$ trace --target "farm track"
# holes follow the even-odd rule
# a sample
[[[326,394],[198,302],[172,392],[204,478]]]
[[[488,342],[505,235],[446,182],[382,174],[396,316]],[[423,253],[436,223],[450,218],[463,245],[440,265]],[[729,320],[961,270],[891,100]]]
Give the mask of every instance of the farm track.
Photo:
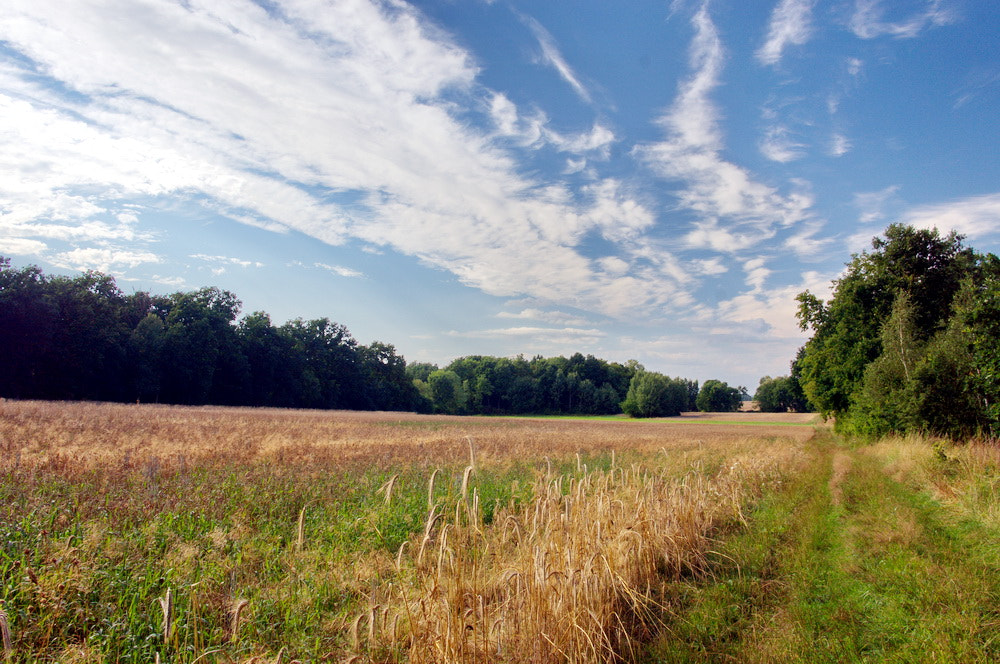
[[[647,662],[990,662],[1000,661],[1000,547],[997,530],[932,499],[927,492],[892,477],[891,466],[868,447],[851,449],[830,434],[821,432],[808,446],[810,459],[806,470],[779,491],[763,499],[749,518],[748,528],[724,538],[714,556],[714,572],[707,582],[678,584],[674,589],[677,603],[666,630],[650,650]]]

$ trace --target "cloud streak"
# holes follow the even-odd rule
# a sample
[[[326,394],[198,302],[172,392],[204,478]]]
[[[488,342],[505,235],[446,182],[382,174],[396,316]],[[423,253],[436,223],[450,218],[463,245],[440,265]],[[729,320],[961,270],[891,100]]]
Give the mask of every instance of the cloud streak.
[[[849,22],[849,27],[858,38],[871,39],[883,36],[890,36],[898,38],[914,38],[926,29],[949,24],[955,20],[955,14],[944,7],[942,0],[928,0],[924,2],[925,8],[897,21],[885,20],[885,9],[881,0],[856,0],[854,11]]]
[[[1000,193],[994,193],[938,204],[919,206],[905,212],[900,221],[921,228],[936,228],[944,234],[953,230],[974,240],[1000,237]]]
[[[813,0],[781,0],[772,12],[768,28],[768,34],[765,42],[756,53],[756,57],[762,64],[774,66],[780,62],[783,52],[789,45],[800,46],[806,43],[812,35],[811,16],[813,5]]]
[[[686,236],[689,247],[706,248],[722,252],[733,252],[747,249],[775,235],[779,228],[790,227],[811,217],[812,196],[802,191],[783,196],[771,187],[756,180],[749,171],[723,158],[723,141],[718,112],[710,96],[718,84],[724,60],[724,49],[705,2],[691,20],[695,33],[689,53],[692,75],[681,83],[676,100],[658,122],[666,131],[666,138],[660,142],[638,147],[634,153],[663,178],[682,183],[678,197],[683,208],[694,212],[701,218]],[[794,144],[788,143],[771,150],[773,156],[787,161],[796,155]]]
[[[537,40],[542,54],[542,61],[553,68],[559,75],[574,91],[584,102],[591,103],[591,96],[576,74],[563,57],[553,37],[538,21],[531,17],[522,15],[522,19],[531,31]]]

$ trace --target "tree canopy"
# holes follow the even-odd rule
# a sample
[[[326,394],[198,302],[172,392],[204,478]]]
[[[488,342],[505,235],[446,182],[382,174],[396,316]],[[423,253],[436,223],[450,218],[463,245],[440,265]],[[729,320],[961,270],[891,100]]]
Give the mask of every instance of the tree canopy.
[[[730,386],[726,383],[718,380],[711,379],[706,381],[702,386],[696,399],[697,410],[704,412],[731,412],[739,410],[742,404],[742,394],[739,388]]]
[[[0,395],[14,398],[71,399],[289,407],[414,410],[428,407],[405,372],[405,361],[391,345],[375,341],[367,346],[358,343],[344,326],[322,319],[307,321],[297,319],[277,327],[265,312],[254,312],[238,320],[242,304],[235,294],[213,287],[161,296],[141,292],[125,296],[110,277],[93,271],[74,278],[44,275],[38,267],[12,268],[9,259],[0,258],[0,385]]]
[[[996,397],[1000,395],[1000,374],[995,372],[1000,285],[1000,262],[993,254],[982,255],[963,245],[963,236],[893,224],[872,241],[871,250],[853,256],[842,277],[834,282],[833,297],[825,303],[807,291],[798,296],[800,325],[814,333],[797,357],[794,369],[809,401],[826,416],[834,416],[840,429],[868,435],[913,431],[960,437],[983,431],[997,431]]]
[[[762,412],[805,412],[810,408],[796,376],[792,375],[773,378],[769,376],[762,377],[754,397],[758,409]]]

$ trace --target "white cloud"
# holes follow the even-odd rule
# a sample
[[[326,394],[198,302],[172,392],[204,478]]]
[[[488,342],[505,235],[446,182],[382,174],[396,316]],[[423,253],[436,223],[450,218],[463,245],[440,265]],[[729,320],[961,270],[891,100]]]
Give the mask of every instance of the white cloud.
[[[811,18],[813,0],[781,0],[771,14],[766,41],[756,53],[756,57],[765,65],[775,65],[780,61],[783,50],[790,45],[804,45],[812,35]]]
[[[876,222],[881,222],[886,216],[886,206],[895,200],[899,187],[894,185],[878,191],[857,193],[854,196],[854,204],[860,212],[859,222],[866,224]]]
[[[78,248],[56,254],[49,259],[55,266],[79,271],[94,270],[107,273],[124,268],[132,268],[145,263],[160,263],[161,259],[151,252],[109,248]]]
[[[490,113],[499,132],[503,135],[515,135],[519,133],[517,127],[519,118],[516,105],[512,102],[504,95],[496,92],[492,97],[490,104]]]
[[[615,135],[611,130],[599,124],[595,124],[589,132],[573,135],[565,136],[549,129],[544,130],[544,134],[553,145],[561,151],[579,154],[594,152],[606,159],[609,153],[611,144],[615,141]]]
[[[513,319],[536,320],[552,324],[560,324],[568,326],[579,326],[588,324],[587,319],[560,311],[552,310],[544,310],[536,308],[526,308],[516,312],[503,311],[497,314],[497,318]]]
[[[554,328],[524,326],[520,327],[503,328],[462,332],[454,331],[447,332],[448,336],[480,339],[523,338],[532,339],[537,342],[554,343],[560,343],[573,342],[588,343],[594,342],[606,336],[605,332],[592,328],[588,329],[572,327]]]
[[[849,22],[849,26],[856,36],[863,39],[870,39],[886,35],[901,38],[914,38],[927,28],[945,25],[953,22],[956,18],[955,14],[943,6],[942,0],[926,0],[921,3],[925,6],[909,16],[896,21],[884,20],[885,11],[882,0],[856,0],[854,11]]]
[[[365,275],[361,272],[353,269],[338,265],[334,265],[318,262],[313,266],[324,269],[338,276],[348,278],[359,278]]]
[[[263,267],[263,263],[231,257],[216,255],[215,256],[203,254],[193,254],[188,257],[211,263],[216,263],[228,265],[232,265],[245,268],[248,267]]]
[[[794,140],[789,129],[784,126],[779,125],[768,128],[759,145],[761,153],[767,158],[775,162],[785,163],[799,159],[805,156],[805,145]]]
[[[0,40],[38,65],[37,71],[8,60],[0,77],[0,233],[40,241],[58,237],[86,249],[83,242],[154,242],[138,235],[136,218],[168,199],[178,207],[202,205],[239,222],[281,233],[293,230],[334,245],[358,238],[374,249],[389,247],[455,274],[465,284],[496,295],[524,295],[616,316],[684,302],[683,275],[670,253],[645,241],[654,214],[619,182],[601,179],[578,191],[525,175],[513,149],[544,144],[591,159],[604,158],[616,137],[602,122],[577,132],[551,132],[542,113],[525,117],[507,97],[479,86],[473,59],[404,3],[289,1],[269,12],[251,0],[176,3],[153,0],[81,0],[54,8],[44,1],[11,0],[5,4]],[[578,245],[592,232],[614,243],[629,268],[592,261]],[[550,62],[583,95],[586,91],[544,32],[535,31]],[[482,113],[489,131],[467,121],[468,112]]]
[[[823,227],[822,223],[818,221],[811,221],[803,224],[799,231],[786,239],[783,245],[795,252],[798,256],[807,258],[820,255],[823,250],[831,244],[832,239],[828,238],[823,238],[819,239],[816,237]]]
[[[0,237],[0,255],[39,255],[46,251],[47,245],[43,242],[37,240],[15,237]]]
[[[839,157],[849,152],[852,147],[850,140],[842,134],[838,133],[834,133],[831,137],[829,149],[829,155],[835,157]]]
[[[697,259],[687,263],[687,268],[691,273],[701,276],[716,276],[728,272],[728,269],[718,257],[709,259]]]
[[[587,163],[586,157],[576,160],[570,158],[566,160],[566,166],[563,171],[563,175],[569,175],[579,173],[585,170]]]
[[[743,262],[743,267],[746,274],[745,284],[751,288],[753,292],[761,292],[767,279],[772,271],[765,266],[767,259],[760,257]]]
[[[559,50],[554,38],[537,20],[528,16],[521,17],[537,39],[542,52],[541,56],[544,63],[554,68],[563,80],[570,85],[579,97],[586,102],[591,103],[590,94],[580,81],[575,73],[565,60]]]
[[[754,264],[748,271],[748,284],[752,287],[751,291],[719,303],[716,320],[743,325],[750,323],[758,323],[762,325],[762,332],[772,338],[787,339],[804,338],[805,334],[799,328],[795,314],[799,306],[794,296],[807,289],[821,298],[828,297],[831,278],[814,271],[804,272],[800,283],[771,289],[763,289],[763,281],[766,276],[764,267],[749,261],[747,265]]]
[[[693,19],[695,35],[690,52],[693,75],[681,85],[677,98],[660,121],[667,132],[666,140],[636,148],[635,153],[662,177],[684,183],[678,195],[681,206],[699,215],[702,219],[686,237],[689,246],[713,248],[718,251],[734,251],[748,248],[774,235],[775,227],[790,226],[810,218],[811,195],[801,192],[783,196],[771,187],[755,180],[747,170],[724,159],[721,155],[723,144],[717,111],[709,96],[718,83],[724,56],[722,44],[707,11],[707,4],[703,4]],[[728,222],[726,228],[721,228],[719,222],[722,218]]]
[[[936,228],[944,234],[953,230],[973,240],[1000,235],[1000,192],[937,204],[920,206],[907,211],[902,216],[901,221],[919,228]]]

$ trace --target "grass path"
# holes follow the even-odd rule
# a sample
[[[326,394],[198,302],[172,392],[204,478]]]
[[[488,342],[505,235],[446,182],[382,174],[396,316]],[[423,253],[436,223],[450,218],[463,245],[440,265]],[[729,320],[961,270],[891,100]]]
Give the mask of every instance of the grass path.
[[[1000,662],[1000,534],[971,519],[960,518],[924,494],[900,483],[887,473],[881,460],[864,448],[850,449],[828,433],[819,433],[811,445],[805,470],[748,514],[748,528],[720,537],[712,578],[676,584],[673,617],[659,640],[649,649],[648,662]]]

